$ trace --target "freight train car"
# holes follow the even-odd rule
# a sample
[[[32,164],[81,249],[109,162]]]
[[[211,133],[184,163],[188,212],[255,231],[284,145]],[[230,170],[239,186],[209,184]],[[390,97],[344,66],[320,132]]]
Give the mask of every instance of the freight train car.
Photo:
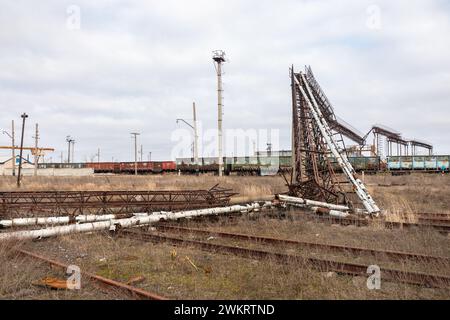
[[[394,172],[410,172],[414,171],[433,172],[449,172],[449,160],[450,156],[446,155],[434,155],[432,156],[392,156],[387,158],[387,166],[389,171]]]
[[[90,162],[85,164],[87,168],[93,168],[95,173],[104,173],[127,174],[133,174],[135,171],[135,162]],[[176,163],[172,161],[149,161],[145,162],[137,162],[137,170],[138,174],[150,174],[168,172],[172,172],[176,171]]]
[[[86,164],[84,163],[39,163],[38,165],[38,169],[79,169],[86,168]]]
[[[223,161],[224,165],[224,173],[228,175],[274,175],[278,173],[282,170],[291,168],[291,156],[287,155],[277,156],[271,156],[261,155],[263,156],[241,157],[224,157]],[[382,171],[386,169],[386,165],[381,161],[379,157],[349,157],[349,161],[357,172],[364,171],[368,173]],[[201,173],[218,171],[217,157],[213,158],[200,158],[199,161],[198,171]],[[177,170],[184,173],[195,173],[197,168],[193,158],[179,158],[177,161]],[[335,172],[341,172],[341,168],[337,162],[331,159],[332,166]]]
[[[368,173],[374,173],[379,171],[383,171],[386,167],[380,159],[380,157],[349,157],[348,159],[352,166],[356,172],[360,172],[364,171]],[[332,157],[331,161],[333,168],[335,172],[341,172],[342,170],[338,163]]]

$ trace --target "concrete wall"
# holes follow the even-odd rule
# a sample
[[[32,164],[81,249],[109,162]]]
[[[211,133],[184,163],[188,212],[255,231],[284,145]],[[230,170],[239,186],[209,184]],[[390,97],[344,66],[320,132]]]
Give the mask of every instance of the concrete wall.
[[[7,162],[9,163],[1,164],[0,167],[0,175],[12,175],[12,167],[11,162]],[[22,167],[22,170],[29,170],[33,168],[34,168],[34,166],[27,163],[24,163]],[[18,166],[16,166],[16,175],[18,171]]]
[[[49,168],[45,169],[38,169],[37,172],[38,176],[89,176],[94,174],[94,170],[91,168],[79,168],[81,169],[66,168],[60,169]],[[23,176],[32,176],[34,173],[34,167],[28,167],[26,168],[22,168],[22,172]],[[0,174],[5,175],[12,175],[12,169],[6,168],[0,168]],[[18,171],[16,167],[16,175]]]

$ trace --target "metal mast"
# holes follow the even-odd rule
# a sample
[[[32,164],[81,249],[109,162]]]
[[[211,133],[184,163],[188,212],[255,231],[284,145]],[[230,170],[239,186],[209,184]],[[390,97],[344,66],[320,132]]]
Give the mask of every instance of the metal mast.
[[[15,155],[15,133],[14,124],[14,120],[12,120],[12,128],[11,135],[8,131],[4,130],[3,129],[2,133],[7,135],[11,138],[12,144],[11,148],[12,152],[12,175],[15,176],[15,160],[16,162]]]
[[[134,132],[133,132],[130,134],[134,136],[134,141],[135,157],[135,175],[139,174],[138,173],[137,158],[138,158],[137,145],[137,136],[141,134],[140,133]]]
[[[20,188],[21,180],[22,159],[23,153],[23,142],[24,138],[25,122],[27,117],[28,119],[28,115],[25,113],[24,112],[21,116],[23,120],[22,125],[22,131],[20,148],[19,165],[18,170],[17,183],[17,187]]]
[[[371,197],[361,180],[356,177],[356,173],[348,160],[342,135],[338,132],[333,132],[328,123],[336,119],[333,108],[313,77],[310,67],[306,69],[306,73],[295,73],[292,67],[291,72],[292,81],[293,113],[293,158],[294,164],[290,187],[290,193],[311,199],[337,203],[342,202],[352,205],[341,185],[345,183],[350,184],[352,190],[359,198],[369,214],[378,214],[380,210]],[[342,170],[347,181],[338,181],[333,169],[332,163],[338,165]]]
[[[39,157],[38,145],[39,137],[39,130],[38,125],[36,122],[35,133],[35,137],[34,135],[35,141],[34,159],[34,176],[37,176],[37,172]]]
[[[66,142],[68,143],[68,154],[67,163],[70,163],[71,161],[71,147],[72,143],[76,142],[75,141],[74,138],[73,140],[69,134],[66,138]]]
[[[225,52],[221,50],[213,51],[213,57],[214,63],[216,70],[217,76],[218,98],[218,156],[219,172],[219,176],[223,176],[223,161],[222,146],[223,142],[222,137],[222,129],[223,105],[222,98],[223,100],[222,94],[223,90],[222,85],[222,63],[225,62]]]
[[[71,153],[72,159],[72,163],[74,163],[74,151],[75,141],[73,138],[71,144],[72,142],[72,149]]]
[[[198,142],[198,137],[197,124],[196,109],[195,102],[193,102],[193,111],[194,137],[194,159],[196,167],[196,173],[200,172],[199,171],[199,161]]]
[[[12,120],[12,130],[11,134],[12,144],[12,175],[15,176],[16,172],[15,168],[16,168],[15,150],[15,131],[14,120]]]

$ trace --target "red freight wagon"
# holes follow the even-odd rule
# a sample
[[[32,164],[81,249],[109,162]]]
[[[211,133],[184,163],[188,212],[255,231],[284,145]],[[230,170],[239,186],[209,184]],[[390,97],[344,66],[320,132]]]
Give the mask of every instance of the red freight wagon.
[[[163,162],[162,163],[162,170],[166,172],[167,171],[175,171],[176,169],[176,162],[170,161],[165,161]]]
[[[86,167],[94,169],[94,172],[99,173],[114,172],[115,166],[116,164],[113,162],[93,162],[89,163],[86,163]],[[120,168],[115,168],[118,169]]]
[[[133,174],[135,171],[135,162],[89,162],[91,163],[86,163],[86,167],[93,168],[95,173],[112,173]],[[144,162],[137,162],[137,167],[138,173],[142,174],[159,173],[176,170],[176,163],[172,161],[162,161],[158,162],[152,161],[148,161]]]

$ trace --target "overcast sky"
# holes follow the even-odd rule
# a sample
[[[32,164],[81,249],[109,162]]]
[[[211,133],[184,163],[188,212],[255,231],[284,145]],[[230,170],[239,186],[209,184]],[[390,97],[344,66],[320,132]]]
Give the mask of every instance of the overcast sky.
[[[336,114],[363,132],[367,132],[374,123],[382,123],[399,131],[407,138],[417,138],[432,142],[437,154],[450,154],[450,1],[365,1],[359,0],[335,1],[244,1],[240,0],[210,1],[44,1],[0,0],[0,128],[9,130],[12,118],[19,124],[21,112],[29,114],[24,143],[32,146],[34,123],[39,123],[41,131],[41,145],[56,148],[52,161],[58,161],[61,150],[66,151],[65,137],[70,134],[75,140],[76,161],[88,160],[101,147],[102,161],[133,159],[133,142],[129,133],[133,131],[141,132],[139,144],[143,144],[145,157],[151,151],[153,160],[170,160],[175,143],[171,138],[175,130],[188,127],[175,123],[176,118],[192,119],[191,106],[195,100],[203,129],[216,128],[217,118],[216,78],[211,56],[214,49],[223,49],[229,60],[224,66],[224,127],[230,129],[264,129],[279,130],[280,148],[290,148],[290,83],[288,69],[292,63],[298,70],[305,65],[311,65],[319,82],[334,106]],[[0,144],[9,145],[9,137],[0,134]]]

